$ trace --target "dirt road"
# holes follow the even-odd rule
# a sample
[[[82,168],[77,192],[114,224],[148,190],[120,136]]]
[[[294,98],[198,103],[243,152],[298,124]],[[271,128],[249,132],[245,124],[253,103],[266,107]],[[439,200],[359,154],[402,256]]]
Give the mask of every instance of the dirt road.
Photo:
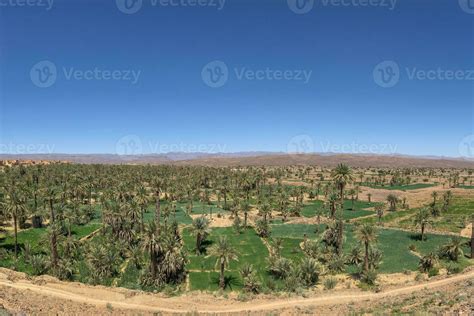
[[[193,312],[219,314],[272,311],[293,308],[347,304],[353,302],[376,300],[412,293],[428,289],[434,289],[458,282],[474,279],[474,270],[447,278],[426,282],[420,284],[392,289],[377,293],[356,291],[328,292],[316,297],[302,298],[259,298],[246,302],[216,297],[209,294],[189,294],[177,297],[166,298],[158,294],[144,293],[118,288],[110,288],[99,286],[91,286],[78,283],[61,282],[49,277],[30,280],[19,278],[17,273],[4,269],[0,269],[0,289],[5,293],[9,290],[14,290],[21,293],[27,298],[37,295],[44,300],[51,297],[52,301],[63,300],[73,303],[80,303],[102,308],[127,311],[131,313],[146,312],[178,313],[183,314]],[[5,307],[9,303],[7,298],[3,296]],[[0,294],[0,304],[3,298]]]

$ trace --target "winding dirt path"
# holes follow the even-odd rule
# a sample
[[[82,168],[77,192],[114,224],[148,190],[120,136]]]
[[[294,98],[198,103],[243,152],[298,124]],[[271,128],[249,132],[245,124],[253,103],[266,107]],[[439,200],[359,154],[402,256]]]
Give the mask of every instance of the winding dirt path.
[[[268,311],[296,307],[302,307],[345,304],[356,301],[380,299],[406,294],[410,294],[419,291],[445,286],[454,283],[474,279],[474,270],[447,278],[389,290],[377,293],[368,292],[330,293],[315,297],[308,298],[266,299],[258,299],[244,302],[221,299],[201,299],[197,296],[185,296],[165,298],[155,294],[129,291],[124,289],[119,289],[91,286],[75,283],[45,280],[38,282],[22,279],[11,281],[6,273],[2,273],[3,268],[0,272],[0,289],[9,288],[32,294],[31,292],[56,299],[63,299],[78,303],[88,304],[103,308],[112,306],[117,309],[132,311],[176,313],[183,314],[191,312],[204,313],[240,313]]]

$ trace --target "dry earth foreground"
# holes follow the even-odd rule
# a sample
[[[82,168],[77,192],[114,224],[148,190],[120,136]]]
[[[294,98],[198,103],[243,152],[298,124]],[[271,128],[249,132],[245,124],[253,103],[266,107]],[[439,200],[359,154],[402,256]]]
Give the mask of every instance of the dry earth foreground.
[[[474,270],[470,269],[462,274],[448,277],[441,276],[422,283],[397,287],[389,287],[377,293],[367,292],[355,289],[334,292],[328,291],[315,296],[302,297],[294,296],[286,296],[278,298],[263,296],[247,302],[240,301],[235,298],[226,298],[209,294],[193,293],[177,297],[166,297],[160,294],[146,293],[118,288],[109,288],[101,286],[93,286],[76,283],[63,282],[51,277],[46,276],[29,278],[24,274],[5,269],[0,269],[0,303],[3,307],[3,313],[22,313],[43,315],[60,314],[116,315],[187,314],[266,315],[279,314],[283,315],[320,314],[346,314],[355,312],[360,313],[382,313],[425,312],[455,315],[474,315]]]

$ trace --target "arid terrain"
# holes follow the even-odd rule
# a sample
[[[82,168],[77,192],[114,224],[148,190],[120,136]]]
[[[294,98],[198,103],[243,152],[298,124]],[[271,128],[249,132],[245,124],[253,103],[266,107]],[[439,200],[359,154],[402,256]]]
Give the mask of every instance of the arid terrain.
[[[50,277],[28,278],[24,275],[0,268],[0,305],[10,313],[22,312],[43,315],[58,314],[73,314],[154,315],[158,312],[163,315],[174,314],[189,314],[264,315],[271,313],[282,315],[308,315],[315,314],[326,315],[336,313],[341,315],[355,312],[360,313],[398,313],[411,312],[448,313],[452,315],[471,315],[474,311],[474,270],[471,269],[462,274],[449,277],[439,277],[424,283],[415,285],[392,286],[377,293],[366,292],[356,289],[349,289],[338,291],[319,291],[304,297],[292,295],[281,297],[259,297],[248,302],[239,301],[237,297],[227,297],[197,293],[176,297],[165,297],[160,294],[147,294],[129,290],[87,286],[82,284],[62,282]]]

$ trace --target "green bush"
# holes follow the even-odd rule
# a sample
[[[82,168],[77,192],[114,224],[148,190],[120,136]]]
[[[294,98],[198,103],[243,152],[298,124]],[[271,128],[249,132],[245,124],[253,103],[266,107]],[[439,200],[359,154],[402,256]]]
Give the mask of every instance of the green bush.
[[[428,272],[428,276],[431,277],[435,276],[439,274],[439,269],[437,267],[433,267],[429,269]]]
[[[325,279],[323,284],[325,289],[328,290],[334,289],[336,286],[338,282],[338,280],[337,279],[333,277],[330,277]]]
[[[448,274],[456,274],[461,272],[462,270],[461,266],[459,264],[453,263],[448,263],[446,266],[446,268],[448,272]]]
[[[34,275],[41,275],[47,272],[48,268],[47,269],[48,263],[45,256],[43,255],[32,255],[30,261],[32,267],[32,271]]]

